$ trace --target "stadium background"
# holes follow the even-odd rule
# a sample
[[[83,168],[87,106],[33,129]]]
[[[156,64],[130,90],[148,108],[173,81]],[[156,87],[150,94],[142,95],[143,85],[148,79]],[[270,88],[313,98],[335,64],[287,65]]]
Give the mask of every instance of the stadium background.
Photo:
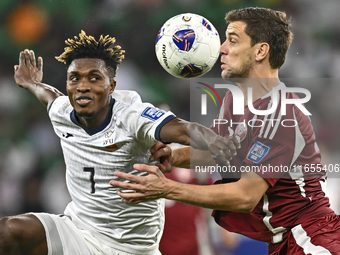
[[[101,34],[115,36],[119,45],[126,50],[126,57],[117,73],[117,89],[132,89],[138,91],[144,100],[157,104],[166,103],[180,118],[189,119],[189,82],[172,77],[164,71],[157,61],[154,51],[154,43],[158,30],[167,19],[179,13],[190,12],[199,14],[211,21],[220,33],[221,41],[225,38],[224,34],[226,26],[224,20],[225,13],[232,9],[249,6],[268,7],[286,11],[293,20],[293,30],[295,37],[286,62],[280,71],[280,76],[287,78],[324,78],[322,84],[308,88],[312,94],[312,99],[307,106],[313,115],[312,119],[323,156],[323,163],[340,164],[340,139],[338,133],[340,126],[340,87],[336,80],[340,75],[340,24],[338,16],[340,9],[340,0],[239,0],[235,1],[219,0],[114,0],[38,0],[34,1],[0,0],[0,170],[0,216],[11,215],[31,211],[43,211],[55,213],[61,213],[69,199],[64,182],[64,166],[59,141],[54,134],[44,107],[28,92],[17,87],[13,78],[13,66],[18,63],[19,52],[26,48],[33,49],[37,55],[44,57],[44,77],[43,81],[56,87],[65,93],[66,70],[63,64],[53,58],[62,53],[65,39],[78,35],[81,29],[97,38]],[[333,208],[340,214],[340,199],[337,195],[340,190],[340,179],[332,178],[328,186]],[[206,77],[219,77],[220,71],[218,63]]]

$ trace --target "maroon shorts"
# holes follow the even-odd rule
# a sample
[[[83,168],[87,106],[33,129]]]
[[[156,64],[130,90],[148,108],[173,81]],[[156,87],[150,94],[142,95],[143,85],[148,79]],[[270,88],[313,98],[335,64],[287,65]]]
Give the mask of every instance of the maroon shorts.
[[[317,255],[340,255],[340,216],[333,213],[331,213],[321,217],[312,219],[296,226],[289,232],[283,242],[283,243],[273,245],[269,245],[269,255]]]

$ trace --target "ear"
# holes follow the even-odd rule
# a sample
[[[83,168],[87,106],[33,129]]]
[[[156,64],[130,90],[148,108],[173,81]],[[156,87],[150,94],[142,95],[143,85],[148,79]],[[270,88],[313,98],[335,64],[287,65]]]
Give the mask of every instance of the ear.
[[[256,55],[255,60],[257,61],[261,61],[267,57],[268,56],[269,58],[269,51],[270,47],[268,43],[262,42],[263,43],[258,43],[257,47],[256,48]]]
[[[112,80],[110,84],[110,95],[115,89],[116,85],[116,81],[114,80]]]

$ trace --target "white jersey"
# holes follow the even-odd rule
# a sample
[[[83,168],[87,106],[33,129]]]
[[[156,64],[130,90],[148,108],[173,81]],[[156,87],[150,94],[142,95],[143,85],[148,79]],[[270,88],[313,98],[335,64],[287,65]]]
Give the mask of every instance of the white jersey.
[[[137,93],[132,91],[115,91],[112,95],[110,110],[106,119],[100,126],[93,129],[87,129],[79,123],[75,117],[74,109],[71,105],[67,96],[61,96],[55,99],[49,110],[49,115],[55,131],[60,138],[66,166],[66,182],[72,201],[66,208],[65,213],[78,221],[82,222],[91,229],[109,238],[112,244],[120,247],[129,252],[139,250],[157,249],[162,233],[164,222],[164,199],[132,205],[128,205],[122,202],[120,197],[116,194],[117,188],[110,186],[109,181],[118,178],[113,175],[116,170],[137,175],[146,175],[133,169],[135,163],[152,164],[148,160],[150,156],[149,148],[159,139],[160,128],[166,123],[176,117],[170,112],[165,112],[148,103],[143,103]]]

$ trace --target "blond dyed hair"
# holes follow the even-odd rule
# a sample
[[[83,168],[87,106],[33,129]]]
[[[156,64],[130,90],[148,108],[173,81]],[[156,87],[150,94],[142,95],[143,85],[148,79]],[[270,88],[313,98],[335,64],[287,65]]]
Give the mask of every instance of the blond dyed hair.
[[[67,39],[65,42],[68,46],[64,48],[64,52],[60,56],[56,57],[57,60],[67,65],[67,67],[71,64],[73,60],[83,58],[95,58],[102,59],[105,63],[109,73],[112,78],[116,76],[116,72],[118,68],[118,66],[124,58],[125,51],[121,49],[121,46],[115,45],[116,39],[107,35],[105,36],[101,35],[98,41],[92,36],[87,35],[82,29],[79,37],[74,35],[74,39]]]

